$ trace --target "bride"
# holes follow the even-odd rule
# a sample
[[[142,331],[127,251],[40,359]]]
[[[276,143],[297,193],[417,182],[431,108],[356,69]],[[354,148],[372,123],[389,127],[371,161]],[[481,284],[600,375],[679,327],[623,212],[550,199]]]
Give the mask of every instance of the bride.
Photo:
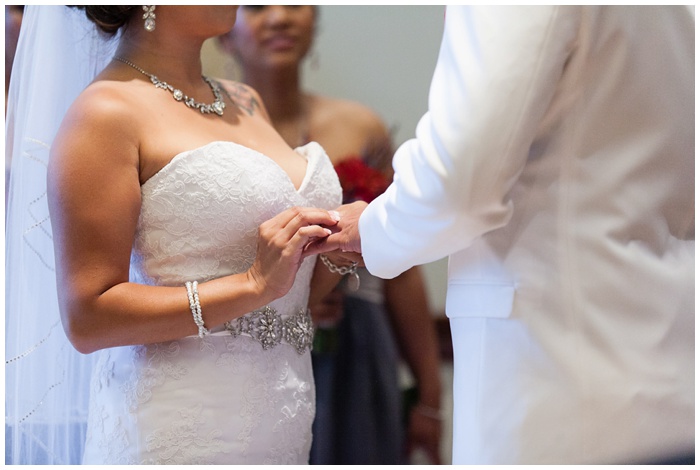
[[[302,252],[307,243],[328,235],[338,216],[331,210],[340,204],[340,188],[329,159],[315,142],[293,151],[274,130],[255,90],[241,84],[202,77],[200,57],[202,41],[227,32],[235,23],[237,6],[88,6],[79,8],[106,35],[117,35],[113,58],[70,106],[49,150],[47,193],[55,255],[55,275],[62,325],[71,344],[93,362],[83,464],[159,463],[180,464],[251,463],[299,464],[308,462],[315,397],[309,350],[313,333],[307,306],[331,290],[340,277]],[[11,423],[11,458],[32,460],[27,424],[39,421],[42,401],[24,422]],[[59,386],[48,387],[47,398],[65,391],[66,381],[82,392],[88,384],[68,372]],[[8,403],[21,402],[25,381],[9,377]],[[33,321],[8,302],[8,324]],[[16,355],[17,366],[48,348],[44,346]],[[61,7],[50,7],[72,22],[82,12]],[[347,257],[328,253],[331,264],[352,265]],[[50,311],[44,317],[34,321],[41,325],[50,321]],[[35,34],[48,34],[37,26]]]

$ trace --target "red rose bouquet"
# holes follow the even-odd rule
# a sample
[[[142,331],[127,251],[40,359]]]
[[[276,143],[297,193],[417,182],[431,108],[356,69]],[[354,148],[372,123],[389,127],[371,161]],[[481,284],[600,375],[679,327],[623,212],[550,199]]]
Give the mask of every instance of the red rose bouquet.
[[[381,194],[387,189],[390,183],[385,175],[380,171],[370,167],[360,157],[353,157],[344,160],[335,166],[343,192],[343,203],[349,203],[360,200],[364,201],[368,203]]]

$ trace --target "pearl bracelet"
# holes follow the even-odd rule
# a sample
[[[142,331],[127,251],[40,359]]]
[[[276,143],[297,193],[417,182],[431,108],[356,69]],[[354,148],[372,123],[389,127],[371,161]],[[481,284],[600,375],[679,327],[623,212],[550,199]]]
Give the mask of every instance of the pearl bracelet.
[[[190,307],[194,321],[198,328],[198,334],[200,338],[202,338],[211,332],[205,328],[202,316],[201,308],[198,291],[198,282],[196,281],[192,282],[188,281],[185,283],[187,290],[188,298]]]
[[[330,272],[339,274],[343,276],[350,274],[351,276],[348,281],[348,287],[353,291],[358,291],[360,284],[360,279],[357,270],[358,263],[354,262],[349,266],[338,266],[333,263],[327,256],[323,255],[319,255],[320,259],[329,270]]]

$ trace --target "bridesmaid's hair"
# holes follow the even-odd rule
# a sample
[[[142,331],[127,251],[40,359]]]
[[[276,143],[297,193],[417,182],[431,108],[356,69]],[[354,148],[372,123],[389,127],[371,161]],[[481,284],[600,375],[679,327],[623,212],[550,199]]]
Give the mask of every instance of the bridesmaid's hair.
[[[83,5],[75,6],[71,5],[70,7],[82,10],[85,12],[87,18],[91,21],[103,32],[110,36],[114,36],[121,28],[127,25],[137,10],[141,10],[139,6],[113,5],[103,5],[89,6]]]

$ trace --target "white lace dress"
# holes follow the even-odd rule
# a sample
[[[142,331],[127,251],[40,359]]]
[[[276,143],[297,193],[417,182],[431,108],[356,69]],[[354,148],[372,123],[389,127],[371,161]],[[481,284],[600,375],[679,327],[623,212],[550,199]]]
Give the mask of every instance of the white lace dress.
[[[315,256],[305,259],[290,293],[264,308],[230,324],[231,332],[222,327],[206,338],[188,337],[177,341],[100,350],[91,385],[90,413],[84,464],[307,464],[315,406],[315,394],[309,349],[312,333],[306,309]],[[142,186],[142,207],[132,254],[131,281],[146,284],[183,287],[183,316],[188,314],[184,282],[196,280],[200,282],[247,270],[255,259],[257,230],[261,223],[291,206],[337,207],[341,200],[341,189],[331,163],[322,148],[314,142],[296,150],[307,159],[307,172],[298,191],[285,172],[272,160],[251,149],[229,142],[217,142],[177,155],[171,162]]]

